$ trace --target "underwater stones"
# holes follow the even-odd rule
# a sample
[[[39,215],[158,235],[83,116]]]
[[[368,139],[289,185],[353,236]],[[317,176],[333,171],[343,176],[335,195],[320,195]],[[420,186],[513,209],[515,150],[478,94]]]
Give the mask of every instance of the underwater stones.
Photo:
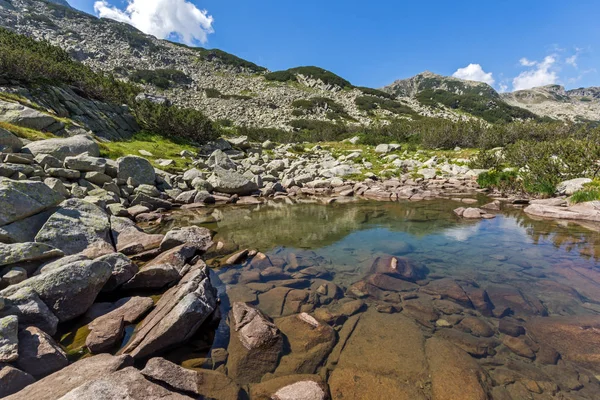
[[[246,384],[260,381],[265,374],[274,371],[283,350],[283,336],[276,326],[263,315],[259,310],[244,303],[233,303],[230,320],[232,330],[230,343],[228,348],[229,356],[227,363],[228,374],[239,384]]]
[[[24,287],[16,292],[12,295],[2,300],[5,302],[4,308],[0,310],[0,317],[12,315],[17,317],[21,326],[35,326],[39,328],[50,335],[55,335],[58,323],[58,319],[47,306],[30,287]]]
[[[513,313],[516,315],[528,316],[535,315],[547,316],[547,311],[541,302],[536,298],[531,295],[523,293],[517,288],[507,285],[494,284],[486,287],[486,291],[490,299],[494,306],[494,316],[500,317],[507,314]]]
[[[36,236],[35,241],[53,246],[61,250],[67,255],[71,255],[80,253],[93,258],[115,252],[110,237],[110,224],[108,214],[98,206],[79,199],[69,199],[60,204],[60,208],[48,219]]]
[[[514,353],[522,357],[533,359],[535,358],[535,354],[531,348],[527,344],[524,340],[515,337],[509,336],[504,336],[502,339],[502,343]]]
[[[16,363],[17,367],[38,379],[42,378],[67,366],[69,362],[65,353],[55,341],[46,333],[35,327],[29,327],[19,332],[19,357]]]
[[[495,332],[489,324],[483,320],[479,318],[471,316],[467,316],[461,320],[461,322],[456,326],[460,329],[475,336],[482,337],[489,337],[493,336]]]
[[[140,268],[136,275],[123,286],[127,289],[140,288],[161,288],[178,280],[190,269],[188,264],[195,255],[197,250],[194,245],[184,244],[161,254],[157,257]]]
[[[39,297],[52,311],[58,317],[59,321],[64,322],[83,314],[93,303],[98,294],[111,275],[111,266],[105,262],[88,260],[75,262],[61,266],[41,275],[37,275],[27,280],[0,291],[0,295],[9,297],[17,293],[20,289],[29,288],[35,292]]]
[[[466,307],[472,308],[471,301],[460,285],[452,279],[448,278],[441,279],[435,280],[420,289],[424,292],[433,295],[438,295],[444,298],[450,299]]]
[[[196,226],[190,226],[186,227],[178,228],[168,231],[160,245],[160,250],[164,252],[180,245],[187,243],[194,245],[199,252],[205,252],[213,245],[211,232],[208,229]]]
[[[43,140],[32,142],[23,147],[23,152],[27,152],[36,156],[40,154],[45,154],[50,155],[60,160],[64,160],[66,157],[79,155],[85,153],[92,157],[99,157],[99,146],[92,138],[86,135],[78,135],[67,138],[60,138]]]
[[[277,377],[258,384],[251,385],[250,390],[250,394],[251,398],[265,398],[283,400],[324,400],[329,399],[327,387],[319,375],[289,375],[289,376]]]
[[[0,227],[23,219],[39,213],[60,203],[65,198],[41,182],[29,181],[17,181],[4,178],[0,178]]]
[[[272,317],[277,317],[281,316],[283,311],[286,298],[287,294],[293,289],[286,287],[276,287],[272,289],[258,295],[259,305],[260,310]]]
[[[483,316],[490,317],[493,315],[493,306],[486,291],[480,288],[468,285],[461,285],[462,288],[468,297],[475,309],[479,311]]]
[[[121,352],[125,354],[130,354],[136,358],[146,357],[171,346],[188,340],[200,327],[205,320],[212,314],[216,307],[216,291],[210,281],[206,267],[195,266],[182,278],[178,285],[168,290],[157,303],[153,311],[137,326],[132,338],[127,345]]]
[[[332,399],[351,398],[370,398],[374,392],[382,398],[407,399],[426,399],[426,395],[421,390],[422,385],[428,380],[427,363],[424,350],[425,340],[418,326],[411,320],[399,314],[381,314],[372,309],[363,313],[341,352],[337,365],[330,375],[329,383]]]
[[[372,274],[367,277],[366,281],[370,284],[383,290],[390,291],[401,292],[412,291],[418,289],[418,285],[401,279],[395,278],[389,275],[385,274]]]
[[[499,330],[500,332],[510,336],[517,337],[526,333],[524,327],[515,321],[512,321],[506,318],[502,318],[499,322]]]
[[[424,278],[427,272],[426,268],[418,265],[410,259],[403,257],[396,257],[389,256],[385,257],[378,257],[372,265],[369,272],[372,274],[385,274],[393,277],[410,281],[416,281]]]
[[[18,325],[18,317],[11,315],[1,318],[0,318],[0,363],[15,361],[19,356]]]
[[[34,261],[39,261],[63,256],[64,253],[60,250],[52,246],[42,243],[26,242],[28,243],[4,244],[0,243],[0,267],[7,265],[23,262]]]
[[[307,313],[301,313],[275,320],[275,323],[279,329],[286,337],[291,349],[290,353],[282,357],[277,368],[273,374],[277,376],[282,376],[296,374],[312,374],[317,372],[317,368],[321,365],[334,347],[336,340],[336,335],[334,330],[328,325],[319,321]]]
[[[495,338],[479,338],[467,333],[459,331],[455,329],[446,329],[436,332],[436,337],[447,340],[473,356],[478,357],[485,357],[496,354],[495,348],[500,344]]]
[[[472,358],[462,350],[447,341],[435,337],[427,340],[425,346],[427,358],[431,375],[431,382],[432,398],[436,400],[453,400],[457,399],[472,400],[486,400],[488,397],[486,390],[485,374],[474,359]]]
[[[162,358],[152,358],[147,363],[145,367],[141,372],[146,377],[155,382],[160,382],[177,391],[194,394],[202,397],[227,400],[236,400],[240,398],[240,389],[232,379],[220,372],[209,370],[191,370],[183,368]]]
[[[144,158],[136,156],[126,156],[118,159],[117,162],[117,178],[125,180],[125,181],[131,178],[136,186],[144,184],[150,185],[154,185],[156,180],[156,173],[149,161]]]

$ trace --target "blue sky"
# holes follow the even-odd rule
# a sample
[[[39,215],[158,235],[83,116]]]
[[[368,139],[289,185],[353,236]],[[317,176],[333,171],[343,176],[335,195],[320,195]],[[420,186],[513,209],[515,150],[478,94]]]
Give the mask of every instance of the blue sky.
[[[568,88],[600,85],[600,0],[566,0],[426,1],[381,0],[368,2],[351,0],[259,1],[203,0],[131,0],[133,13],[125,11],[128,2],[123,0],[105,0],[96,8],[103,14],[129,21],[143,30],[161,37],[169,30],[179,31],[183,41],[194,41],[204,47],[221,49],[276,71],[302,65],[315,65],[331,70],[357,85],[379,87],[426,70],[441,74],[486,81],[499,90],[511,90],[552,83],[562,84]],[[93,5],[98,0],[69,0],[72,6],[97,15]]]

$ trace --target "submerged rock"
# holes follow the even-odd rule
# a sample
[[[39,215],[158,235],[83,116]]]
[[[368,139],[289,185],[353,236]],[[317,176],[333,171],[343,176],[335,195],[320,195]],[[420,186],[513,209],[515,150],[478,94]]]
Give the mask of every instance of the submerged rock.
[[[259,382],[264,375],[275,370],[280,356],[283,350],[283,337],[277,327],[271,322],[257,309],[243,303],[233,303],[230,318],[232,331],[228,349],[229,355],[227,363],[228,374],[239,384],[246,384],[254,382]]]
[[[410,281],[416,281],[424,278],[427,272],[426,268],[418,265],[410,259],[403,257],[378,257],[374,262],[369,272],[372,274],[385,274],[394,277]]]

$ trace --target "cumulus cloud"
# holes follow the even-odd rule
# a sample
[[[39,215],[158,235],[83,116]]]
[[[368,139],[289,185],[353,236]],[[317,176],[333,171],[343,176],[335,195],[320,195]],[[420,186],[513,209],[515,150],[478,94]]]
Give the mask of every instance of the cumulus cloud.
[[[130,24],[143,32],[163,39],[175,36],[184,43],[192,45],[197,42],[206,43],[208,39],[208,35],[214,32],[213,25],[213,17],[205,10],[201,10],[187,0],[128,0],[127,8],[123,9],[110,5],[106,0],[95,1],[94,9],[99,17],[112,19]]]
[[[543,61],[539,62],[531,61],[532,64],[527,66],[534,67],[526,71],[521,72],[518,76],[513,79],[513,90],[523,90],[557,83],[558,79],[558,75],[551,69],[557,60],[555,56],[551,55],[545,57]],[[524,65],[522,59],[520,64]]]
[[[531,61],[526,58],[521,58],[519,61],[522,66],[532,67],[532,66],[536,65],[536,63],[535,61]]]
[[[463,68],[459,68],[452,76],[458,78],[467,80],[483,82],[488,84],[493,85],[495,81],[492,73],[486,73],[483,69],[480,64],[469,64],[468,66]]]

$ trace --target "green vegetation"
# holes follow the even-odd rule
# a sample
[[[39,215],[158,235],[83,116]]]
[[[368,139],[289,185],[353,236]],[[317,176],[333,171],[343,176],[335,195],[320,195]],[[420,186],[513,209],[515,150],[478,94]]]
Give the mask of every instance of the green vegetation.
[[[364,94],[368,96],[373,96],[385,98],[390,100],[394,100],[396,97],[393,95],[383,91],[376,89],[369,88],[365,87],[354,87],[359,90]]]
[[[139,150],[146,150],[154,155],[151,157],[147,157],[155,167],[173,172],[180,171],[191,168],[191,160],[185,159],[180,156],[180,153],[185,150],[196,152],[194,143],[179,139],[170,139],[158,134],[143,132],[138,132],[131,140],[118,142],[100,143],[101,156],[113,159],[128,155],[139,155]],[[168,167],[161,167],[155,161],[159,159],[173,159],[175,163]]]
[[[255,73],[260,73],[265,71],[267,69],[256,64],[221,50],[217,49],[207,49],[200,47],[194,47],[176,42],[170,42],[171,44],[188,49],[197,53],[198,53],[200,60],[223,64],[235,68],[248,70]]]
[[[417,115],[414,110],[398,101],[371,96],[362,96],[355,99],[355,103],[359,109],[368,113],[371,114],[378,109],[383,109],[391,112],[397,115],[408,115],[415,116]]]
[[[571,197],[570,201],[575,204],[583,202],[596,201],[600,200],[600,180],[596,180],[584,185],[583,189],[574,193]]]
[[[246,95],[228,95],[222,94],[219,90],[212,88],[207,88],[203,89],[208,99],[209,98],[219,98],[227,100],[233,99],[240,100],[249,100],[253,98],[252,96]]]
[[[33,130],[34,129],[25,128],[8,123],[4,122],[0,122],[0,128],[8,131],[20,138],[29,140],[33,141],[54,138],[55,136],[49,133]]]
[[[299,67],[293,68],[283,71],[277,71],[265,75],[265,78],[270,81],[286,82],[293,81],[297,81],[297,75],[300,74],[313,79],[320,79],[324,84],[333,85],[343,88],[351,88],[353,87],[350,82],[331,72],[321,68],[313,66],[306,66],[304,67]]]
[[[294,107],[293,115],[298,116],[302,116],[314,114],[321,110],[325,110],[326,114],[329,119],[343,119],[354,120],[345,110],[344,107],[330,98],[322,97],[314,97],[307,100],[303,99],[296,100],[292,103],[292,107]]]
[[[501,191],[509,190],[514,192],[521,189],[521,183],[519,179],[517,171],[506,171],[490,170],[489,172],[485,172],[479,175],[477,181],[480,187],[484,188],[497,189]]]
[[[132,82],[146,84],[151,84],[159,88],[164,90],[168,89],[174,85],[183,85],[191,83],[190,77],[181,71],[173,69],[157,69],[155,70],[136,70],[129,77]]]

